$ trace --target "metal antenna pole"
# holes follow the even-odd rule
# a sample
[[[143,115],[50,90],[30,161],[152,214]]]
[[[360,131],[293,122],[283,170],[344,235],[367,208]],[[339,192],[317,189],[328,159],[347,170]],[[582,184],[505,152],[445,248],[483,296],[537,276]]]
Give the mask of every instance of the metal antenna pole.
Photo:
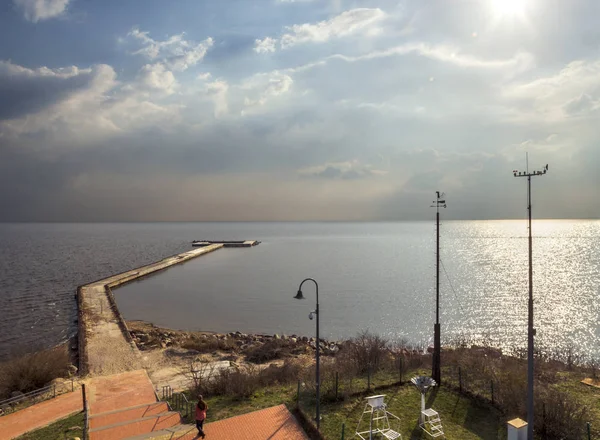
[[[534,428],[534,337],[536,332],[534,327],[533,316],[534,318],[533,283],[532,252],[532,215],[531,192],[531,177],[545,175],[548,169],[548,164],[540,171],[533,171],[530,173],[528,169],[528,157],[527,160],[527,172],[512,171],[515,177],[527,177],[528,230],[529,228],[528,239],[529,275],[528,323],[528,380],[527,389],[528,393],[527,408],[527,419],[528,427],[527,436],[528,440],[534,440],[533,434]]]
[[[440,297],[439,292],[439,265],[440,261],[439,248],[439,217],[440,219],[439,208],[441,207],[445,208],[446,206],[445,200],[440,199],[445,195],[436,190],[436,200],[432,206],[436,208],[436,319],[434,327],[434,350],[432,364],[432,378],[441,386],[441,334],[439,318],[439,301]]]

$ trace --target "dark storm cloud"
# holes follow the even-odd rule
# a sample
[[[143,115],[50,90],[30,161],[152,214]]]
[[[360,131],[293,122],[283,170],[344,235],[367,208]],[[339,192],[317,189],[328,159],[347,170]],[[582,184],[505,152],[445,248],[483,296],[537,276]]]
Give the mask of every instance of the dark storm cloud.
[[[34,70],[25,68],[6,61],[0,61],[0,119],[11,119],[35,112],[53,104],[69,94],[86,87],[93,77],[91,70],[79,70],[75,68],[56,70],[42,68]]]

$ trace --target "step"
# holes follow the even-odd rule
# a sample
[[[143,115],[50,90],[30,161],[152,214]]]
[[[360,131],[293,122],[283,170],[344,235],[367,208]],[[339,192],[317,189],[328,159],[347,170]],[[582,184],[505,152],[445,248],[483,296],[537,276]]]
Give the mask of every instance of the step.
[[[185,424],[181,424],[168,428],[127,438],[126,440],[193,440],[197,439],[197,430],[195,425]]]
[[[181,415],[177,412],[165,412],[156,415],[135,419],[93,429],[89,430],[89,440],[118,440],[146,433],[157,431],[175,426],[181,424]]]
[[[156,402],[151,404],[144,404],[126,408],[111,411],[90,416],[89,421],[89,425],[90,429],[100,428],[101,427],[151,416],[163,413],[168,412],[169,408],[167,402]]]

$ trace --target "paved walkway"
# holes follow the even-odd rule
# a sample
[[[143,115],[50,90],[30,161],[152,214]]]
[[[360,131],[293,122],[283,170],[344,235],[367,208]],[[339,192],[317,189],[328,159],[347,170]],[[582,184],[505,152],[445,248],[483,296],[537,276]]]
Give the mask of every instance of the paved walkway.
[[[93,415],[124,408],[153,403],[157,401],[152,384],[145,370],[139,370],[110,376],[103,376],[94,378],[89,381],[86,389],[90,415]]]
[[[131,340],[127,340],[122,328],[124,324],[117,310],[113,308],[110,299],[110,289],[131,281],[222,248],[221,243],[191,250],[178,255],[166,258],[158,262],[116,275],[85,285],[80,287],[82,317],[80,325],[85,329],[85,345],[79,347],[81,359],[80,372],[91,375],[109,375],[142,368],[142,361],[136,346]]]
[[[304,432],[295,418],[287,409],[284,404],[278,406],[272,407],[242,415],[206,424],[204,430],[207,438],[223,440],[237,440],[241,439],[248,440],[308,440],[308,436]],[[210,407],[208,413],[210,419]]]
[[[106,412],[128,407],[156,402],[153,386],[145,370],[139,370],[110,376],[102,376],[86,380],[86,391],[90,415]],[[25,433],[48,425],[56,421],[83,410],[83,403],[81,389],[40,403],[0,418],[0,439],[12,439]]]
[[[0,438],[5,439],[12,439],[32,430],[46,426],[56,421],[67,417],[75,413],[82,411],[83,407],[81,391],[77,390],[40,403],[8,415],[0,417]]]

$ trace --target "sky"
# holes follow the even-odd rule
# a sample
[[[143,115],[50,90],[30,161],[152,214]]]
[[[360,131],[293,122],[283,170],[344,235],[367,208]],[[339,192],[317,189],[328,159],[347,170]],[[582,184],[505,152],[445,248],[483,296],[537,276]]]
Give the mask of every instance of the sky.
[[[441,215],[449,219],[525,218],[526,214],[526,179],[513,177],[513,170],[540,169],[548,164],[548,174],[532,179],[533,215],[538,218],[597,218],[600,214],[600,148],[600,29],[597,25],[600,3],[594,0],[143,0],[4,0],[0,10],[0,221],[389,221],[433,219],[435,191],[444,191],[448,206]]]

